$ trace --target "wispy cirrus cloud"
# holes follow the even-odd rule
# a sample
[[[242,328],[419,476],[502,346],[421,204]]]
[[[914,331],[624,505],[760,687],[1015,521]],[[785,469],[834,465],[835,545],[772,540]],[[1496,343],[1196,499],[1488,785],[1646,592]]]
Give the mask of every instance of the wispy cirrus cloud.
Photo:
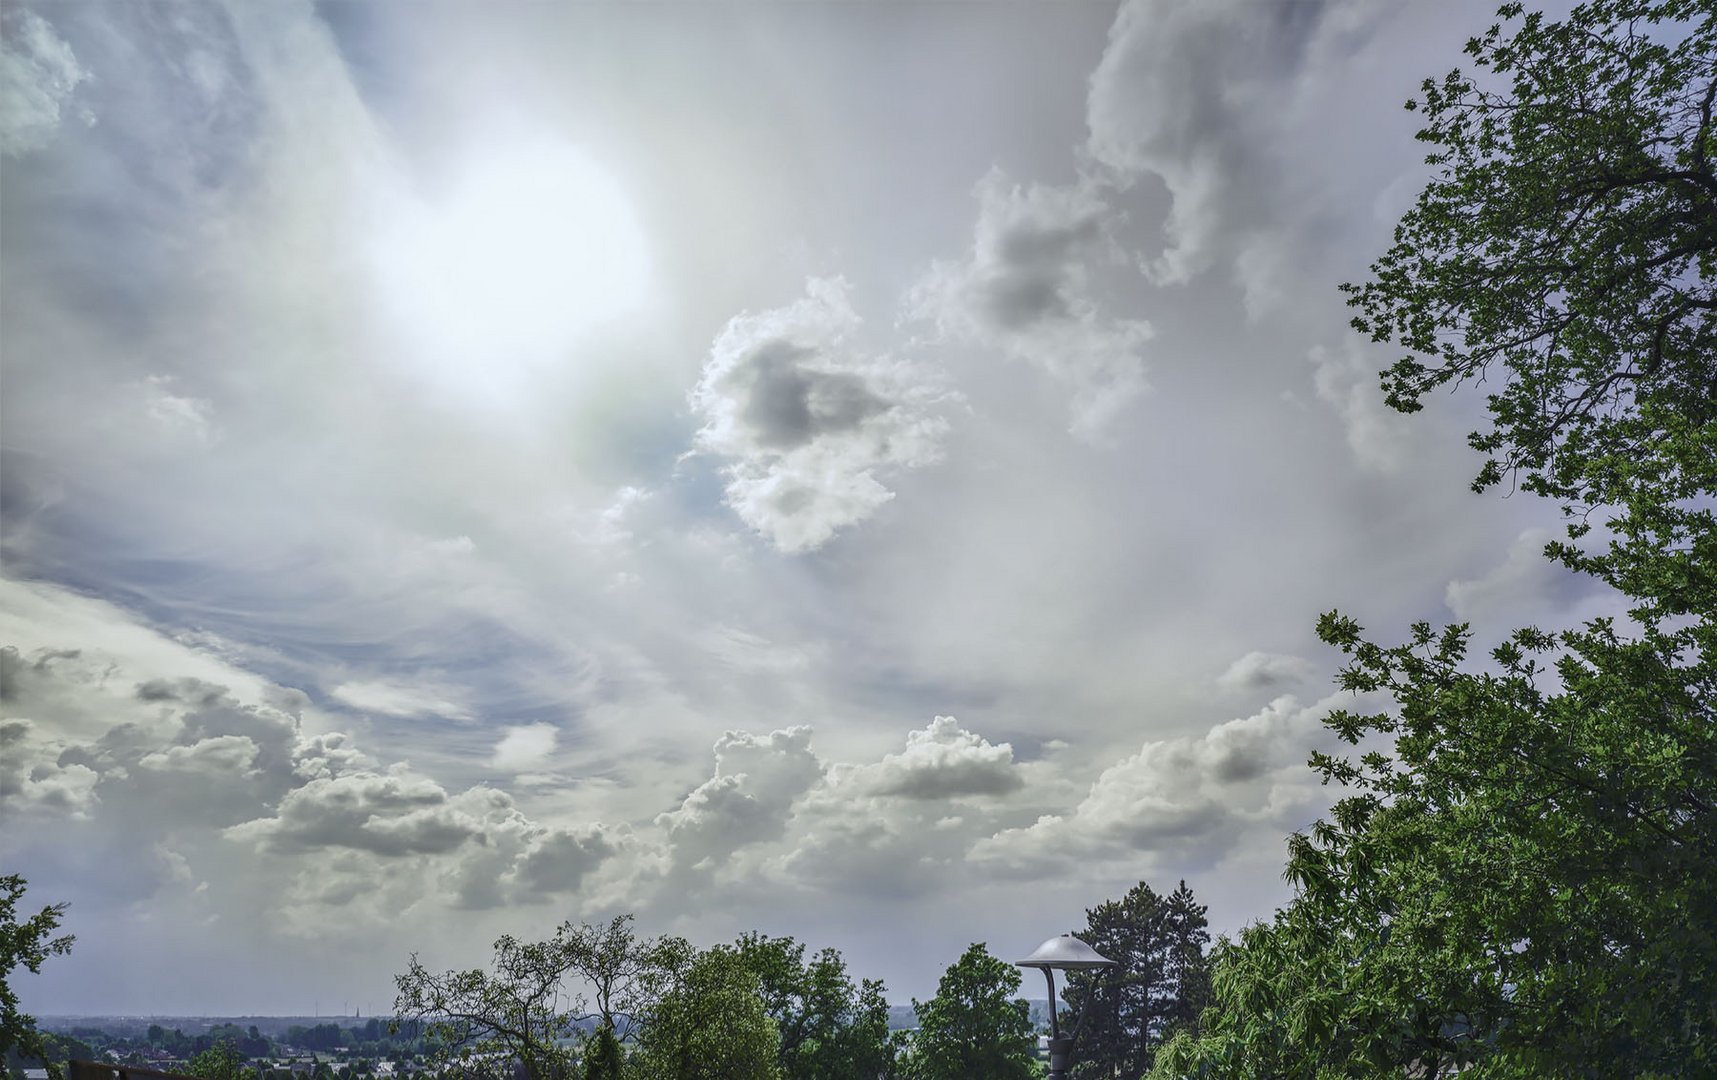
[[[20,155],[48,144],[70,110],[79,112],[82,123],[94,123],[93,113],[75,108],[77,86],[90,78],[67,43],[46,20],[34,12],[21,6],[8,6],[0,16],[3,32],[0,36],[0,155]]]

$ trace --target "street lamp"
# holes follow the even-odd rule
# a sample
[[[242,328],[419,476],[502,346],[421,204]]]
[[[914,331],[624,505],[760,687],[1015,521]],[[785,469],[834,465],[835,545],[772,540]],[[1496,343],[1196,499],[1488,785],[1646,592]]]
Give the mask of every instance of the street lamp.
[[[1077,971],[1116,966],[1116,962],[1102,956],[1083,941],[1066,933],[1047,940],[1027,958],[1016,962],[1016,966],[1040,968],[1048,981],[1051,1036],[1049,1043],[1049,1080],[1064,1080],[1075,1035],[1062,1036],[1059,1027],[1053,970]],[[1075,1031],[1079,1028],[1076,1020]]]

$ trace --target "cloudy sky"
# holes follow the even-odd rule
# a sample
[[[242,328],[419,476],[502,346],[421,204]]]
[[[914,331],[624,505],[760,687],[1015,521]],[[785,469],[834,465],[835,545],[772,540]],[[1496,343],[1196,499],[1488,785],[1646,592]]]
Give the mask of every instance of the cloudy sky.
[[[19,987],[38,1013],[383,1011],[411,951],[432,967],[480,962],[498,932],[543,936],[559,921],[636,912],[641,930],[713,942],[752,928],[842,949],[854,971],[921,998],[970,940],[1018,956],[1142,879],[1165,891],[1183,877],[1228,932],[1282,901],[1283,841],[1332,799],[1304,764],[1336,695],[1314,618],[1335,606],[1391,639],[1412,620],[1472,620],[1481,632],[1607,605],[1537,556],[1552,514],[1526,497],[1472,496],[1471,394],[1404,418],[1383,409],[1374,372],[1395,358],[1349,332],[1337,282],[1360,277],[1426,176],[1404,100],[1489,21],[1486,4],[1136,0],[1114,4],[177,4],[5,4],[0,72],[4,722],[0,729],[0,867],[28,876],[33,902],[67,901],[77,949]]]

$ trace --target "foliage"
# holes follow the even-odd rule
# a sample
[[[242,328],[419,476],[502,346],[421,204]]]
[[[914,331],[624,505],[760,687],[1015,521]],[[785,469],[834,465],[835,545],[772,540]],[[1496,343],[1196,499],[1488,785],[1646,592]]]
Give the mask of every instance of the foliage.
[[[1427,159],[1439,172],[1396,228],[1395,242],[1363,285],[1346,285],[1360,331],[1413,351],[1383,374],[1388,403],[1410,413],[1436,388],[1476,380],[1486,383],[1492,426],[1470,440],[1488,459],[1474,486],[1480,490],[1514,472],[1525,488],[1563,502],[1578,540],[1594,507],[1620,508],[1611,552],[1584,556],[1574,544],[1558,545],[1556,555],[1668,613],[1685,611],[1699,589],[1711,587],[1717,548],[1709,499],[1699,506],[1717,462],[1717,292],[1717,133],[1711,124],[1717,89],[1717,12],[1704,0],[1594,0],[1555,23],[1508,3],[1498,22],[1466,49],[1494,78],[1480,81],[1458,71],[1423,86],[1424,140],[1437,148]]]
[[[642,1013],[665,976],[665,963],[686,946],[680,940],[669,938],[642,941],[636,940],[631,929],[632,915],[618,915],[603,926],[563,924],[556,938],[571,971],[591,987],[593,1009],[581,1019],[596,1019],[599,1029],[611,1030],[622,1043],[633,1036],[633,1017]]]
[[[1321,623],[1323,635],[1357,656],[1342,678],[1349,687],[1387,689],[1398,701],[1399,715],[1331,715],[1330,725],[1353,735],[1376,730],[1396,735],[1395,755],[1318,761],[1325,774],[1356,787],[1310,835],[1294,838],[1288,871],[1301,893],[1271,924],[1246,930],[1237,944],[1216,951],[1213,1008],[1204,1015],[1204,1038],[1171,1046],[1165,1075],[1187,1075],[1202,1065],[1216,1075],[1367,1075],[1418,1060],[1428,1071],[1472,1067],[1472,1076],[1607,1075],[1673,1075],[1712,1066],[1717,1016],[1717,840],[1708,809],[1717,792],[1709,694],[1717,676],[1710,661],[1681,669],[1658,634],[1627,643],[1604,624],[1556,639],[1527,630],[1495,652],[1500,672],[1465,673],[1466,634],[1417,626],[1409,644],[1385,650],[1361,641],[1356,625],[1331,614]],[[1559,645],[1561,691],[1541,690],[1533,654]]]
[[[780,1041],[777,1025],[764,1008],[758,977],[735,948],[718,946],[701,953],[684,954],[665,991],[648,1013],[639,1037],[639,1051],[629,1064],[628,1071],[645,1080],[779,1080],[781,1073],[778,1061]]]
[[[212,1047],[198,1054],[189,1061],[185,1068],[186,1074],[206,1080],[241,1080],[243,1073],[243,1056],[231,1039],[222,1039]]]
[[[19,1011],[17,994],[11,984],[12,972],[21,965],[28,972],[39,974],[42,963],[50,956],[68,954],[74,941],[73,935],[53,936],[67,907],[64,903],[48,906],[21,922],[17,918],[17,905],[26,889],[26,880],[18,875],[0,876],[0,1057],[14,1051],[26,1058],[42,1060],[56,1078],[59,1072],[57,1065],[49,1060],[47,1050],[33,1018]]]
[[[1142,881],[1118,901],[1108,901],[1087,911],[1087,929],[1078,936],[1118,966],[1086,973],[1070,973],[1063,996],[1068,1004],[1061,1021],[1065,1032],[1077,1029],[1070,1071],[1075,1080],[1118,1077],[1134,1080],[1149,1070],[1158,1047],[1177,1030],[1191,1027],[1208,996],[1206,906],[1198,904],[1184,880],[1169,897],[1161,897]]]
[[[749,932],[734,945],[740,959],[757,977],[765,1010],[775,1022],[780,1036],[779,1062],[785,1080],[872,1080],[892,1072],[894,1051],[888,1028],[888,1008],[881,982],[868,979],[855,986],[838,951],[826,948],[805,962],[805,947],[789,938],[771,938]]]
[[[936,995],[928,1002],[913,1001],[919,1024],[905,1072],[912,1080],[968,1080],[973,1077],[1001,1080],[1033,1076],[1034,1037],[1026,1001],[1015,999],[1021,980],[1019,969],[990,955],[983,943],[975,943],[941,975]]]
[[[531,1080],[544,1080],[572,1075],[572,1053],[566,1048],[581,1020],[596,1019],[598,1027],[628,1038],[633,1017],[644,1012],[673,960],[687,948],[679,939],[637,940],[631,935],[629,915],[618,917],[602,928],[564,922],[547,942],[523,943],[508,934],[495,941],[491,974],[476,969],[435,974],[424,969],[414,953],[407,972],[396,977],[395,1022],[424,1021],[426,1033],[439,1047],[439,1058],[459,1062],[469,1073],[510,1076],[514,1060]],[[582,1013],[583,999],[568,992],[567,979],[579,978],[594,988],[596,1011]]]
[[[601,1024],[583,1044],[583,1058],[580,1080],[618,1080],[623,1075],[624,1055],[620,1040],[611,1026]]]
[[[1314,768],[1351,791],[1309,834],[1292,838],[1287,872],[1299,894],[1281,913],[1215,950],[1213,1000],[1198,1037],[1179,1036],[1158,1058],[1160,1076],[1368,1076],[1416,1065],[1418,1076],[1701,1076],[1717,1070],[1717,531],[1711,510],[1717,494],[1717,296],[1717,176],[1711,165],[1717,14],[1708,3],[1601,0],[1553,23],[1513,5],[1467,52],[1512,88],[1499,92],[1458,73],[1425,87],[1426,138],[1441,172],[1406,218],[1369,284],[1350,289],[1361,329],[1415,351],[1384,375],[1390,403],[1409,412],[1434,387],[1489,377],[1492,427],[1472,439],[1490,457],[1475,487],[1515,472],[1527,489],[1558,500],[1572,524],[1550,554],[1617,587],[1634,601],[1631,627],[1601,619],[1559,634],[1523,628],[1475,664],[1467,628],[1415,625],[1402,645],[1368,642],[1354,621],[1332,612],[1320,619],[1319,636],[1348,655],[1341,685],[1394,700],[1381,714],[1332,713],[1325,724],[1364,754],[1313,757]],[[1580,546],[1595,513],[1612,535],[1601,551]]]

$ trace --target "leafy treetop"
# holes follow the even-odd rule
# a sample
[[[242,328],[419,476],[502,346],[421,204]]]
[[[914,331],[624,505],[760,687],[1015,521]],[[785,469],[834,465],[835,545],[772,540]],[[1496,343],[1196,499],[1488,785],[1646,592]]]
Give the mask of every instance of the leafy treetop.
[[[919,1025],[906,1070],[911,1080],[968,1080],[973,1077],[1006,1080],[1031,1077],[1035,1044],[1026,1001],[1015,999],[1021,980],[1019,969],[989,954],[983,943],[975,943],[941,975],[935,997],[926,1002],[913,1002]]]
[[[1483,489],[1512,471],[1572,517],[1569,542],[1550,546],[1563,563],[1606,580],[1635,602],[1631,632],[1602,619],[1557,634],[1524,627],[1474,663],[1467,627],[1418,624],[1395,646],[1368,641],[1357,622],[1332,611],[1319,620],[1319,637],[1348,655],[1340,685],[1392,703],[1380,712],[1336,710],[1324,722],[1357,753],[1312,757],[1323,778],[1349,789],[1325,821],[1290,840],[1287,872],[1298,894],[1275,918],[1215,950],[1211,1008],[1158,1056],[1157,1075],[1364,1077],[1407,1070],[1424,1077],[1697,1076],[1717,1070],[1717,479],[1717,195],[1712,114],[1717,95],[1717,7],[1692,0],[1593,0],[1556,22],[1512,4],[1467,50],[1488,77],[1454,74],[1425,86],[1426,139],[1438,170],[1365,286],[1348,287],[1360,330],[1415,351],[1383,375],[1390,404],[1409,412],[1435,387],[1488,379],[1492,426],[1471,439],[1490,458],[1474,486]],[[1608,515],[1609,541],[1601,552],[1578,546],[1594,511]]]
[[[74,940],[72,935],[54,936],[68,905],[62,903],[48,906],[23,921],[17,919],[17,906],[26,889],[26,880],[20,875],[0,876],[0,1057],[15,1049],[24,1057],[41,1060],[57,1076],[59,1066],[47,1060],[47,1053],[33,1018],[20,1011],[17,993],[12,986],[11,973],[20,966],[37,975],[48,956],[69,954]]]
[[[1434,177],[1397,227],[1393,246],[1373,265],[1371,281],[1345,285],[1359,331],[1411,350],[1382,376],[1387,403],[1410,413],[1436,388],[1478,380],[1487,386],[1491,426],[1469,440],[1488,458],[1473,487],[1482,490],[1515,473],[1525,488],[1564,503],[1578,540],[1594,507],[1624,507],[1614,527],[1621,550],[1594,557],[1560,544],[1554,553],[1640,597],[1647,612],[1682,613],[1717,555],[1710,504],[1717,468],[1717,105],[1717,10],[1706,0],[1592,0],[1557,22],[1507,3],[1495,24],[1465,47],[1483,77],[1457,71],[1423,84],[1421,140],[1433,145]],[[1637,556],[1655,551],[1682,556],[1642,573]]]

